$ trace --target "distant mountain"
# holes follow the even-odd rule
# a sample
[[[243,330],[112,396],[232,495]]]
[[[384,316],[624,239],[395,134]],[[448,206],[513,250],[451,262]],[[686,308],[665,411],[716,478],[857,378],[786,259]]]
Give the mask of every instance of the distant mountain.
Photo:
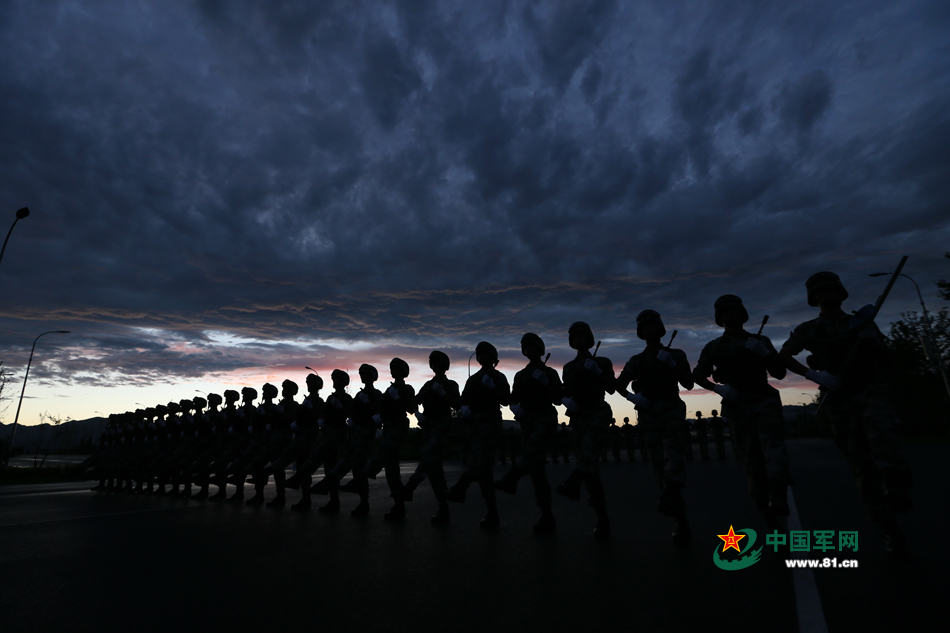
[[[96,417],[88,419],[68,421],[56,426],[45,423],[31,426],[17,425],[15,447],[27,453],[46,453],[91,451],[98,443],[99,438],[106,425],[107,419],[103,417]],[[12,432],[13,425],[0,423],[0,441],[8,441]]]

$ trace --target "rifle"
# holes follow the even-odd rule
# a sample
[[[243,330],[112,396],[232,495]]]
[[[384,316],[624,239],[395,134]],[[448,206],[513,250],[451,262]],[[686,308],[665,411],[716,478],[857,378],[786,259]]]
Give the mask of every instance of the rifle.
[[[759,328],[757,332],[757,335],[761,335],[762,332],[769,319],[769,315],[767,314],[765,315],[764,315],[761,323]]]

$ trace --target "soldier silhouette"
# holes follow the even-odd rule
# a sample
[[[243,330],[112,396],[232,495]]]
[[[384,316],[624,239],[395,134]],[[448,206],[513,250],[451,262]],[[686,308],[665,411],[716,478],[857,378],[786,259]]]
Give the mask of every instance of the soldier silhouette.
[[[863,499],[873,518],[883,531],[885,549],[890,552],[901,552],[905,545],[896,514],[911,510],[911,473],[901,453],[896,414],[890,400],[891,361],[884,337],[873,321],[875,306],[866,306],[858,312],[847,313],[841,308],[848,294],[839,277],[834,272],[819,272],[809,277],[805,284],[808,305],[819,308],[819,316],[795,327],[781,349],[780,355],[788,369],[819,384],[822,401],[819,414],[830,426],[837,444],[849,461]],[[795,356],[806,350],[810,353],[807,367],[796,360]]]
[[[496,488],[514,495],[521,476],[528,475],[531,479],[541,516],[534,526],[535,533],[549,533],[555,530],[556,525],[551,506],[551,491],[545,470],[545,459],[552,446],[552,441],[557,429],[557,412],[554,404],[560,404],[563,386],[556,370],[547,366],[542,358],[545,352],[544,343],[540,336],[530,332],[523,335],[521,342],[521,352],[529,361],[525,368],[515,374],[510,399],[510,408],[520,426],[522,447],[519,460],[514,461],[504,477],[495,483]]]
[[[718,411],[714,408],[711,412],[711,418],[708,422],[708,428],[713,438],[716,448],[719,460],[725,460],[724,429],[723,419],[718,416]]]
[[[332,469],[339,462],[340,452],[344,446],[346,439],[347,420],[351,417],[353,409],[353,398],[345,391],[350,381],[349,375],[344,371],[335,368],[331,374],[331,380],[334,390],[326,399],[322,425],[318,422],[322,429],[321,439],[317,447],[314,470],[322,464],[324,468],[324,485],[314,487],[311,492],[319,494],[329,494],[329,501],[318,510],[324,514],[334,514],[339,512],[339,487],[336,480],[332,477]]]
[[[272,508],[279,509],[284,507],[286,500],[286,480],[285,469],[288,464],[294,460],[296,451],[292,439],[292,427],[296,422],[299,404],[295,402],[294,397],[299,389],[297,383],[287,379],[282,382],[281,391],[281,400],[271,411],[268,445],[265,451],[265,456],[268,461],[264,466],[262,470],[265,486],[271,472],[273,473],[276,490],[276,495],[267,505]]]
[[[237,422],[237,413],[236,404],[240,397],[237,391],[230,389],[224,391],[224,409],[218,414],[215,426],[216,441],[220,447],[216,457],[213,469],[215,473],[213,480],[218,487],[218,492],[210,497],[210,501],[224,501],[227,497],[227,478],[231,467],[243,450],[243,436],[235,426]]]
[[[623,424],[621,428],[621,434],[623,439],[623,443],[627,456],[627,461],[631,463],[635,461],[635,448],[637,445],[637,430],[635,426],[630,424],[629,417],[625,416],[623,420]]]
[[[279,393],[277,387],[270,383],[266,383],[261,388],[262,402],[257,408],[254,427],[251,440],[253,445],[250,467],[254,479],[255,495],[247,501],[247,505],[258,506],[264,504],[264,489],[268,479],[266,472],[266,467],[269,463],[272,451],[277,442],[274,426],[277,418],[277,406],[274,401]]]
[[[496,348],[490,343],[483,341],[476,346],[475,357],[481,368],[468,378],[461,395],[460,417],[463,424],[470,425],[472,433],[466,468],[447,496],[448,500],[455,502],[463,502],[469,485],[473,482],[478,482],[486,507],[486,513],[480,523],[481,528],[488,530],[497,529],[499,521],[492,470],[493,453],[496,448],[501,430],[501,406],[509,404],[510,388],[506,377],[497,370],[498,356]]]
[[[286,484],[291,488],[300,488],[302,498],[290,508],[299,512],[308,511],[312,506],[311,493],[312,471],[318,436],[318,422],[322,417],[325,404],[319,393],[323,386],[323,379],[315,373],[309,373],[305,379],[308,392],[296,413],[296,419],[291,425],[294,456],[296,472]]]
[[[368,461],[372,455],[376,432],[380,419],[379,415],[383,394],[373,385],[378,379],[378,372],[375,367],[364,363],[359,367],[358,372],[363,386],[353,401],[351,417],[348,422],[348,431],[343,456],[328,474],[336,486],[349,470],[353,476],[349,482],[341,487],[341,491],[358,493],[361,501],[351,512],[352,516],[360,517],[368,515],[368,481],[366,469]],[[327,481],[317,484],[322,488],[331,484]]]
[[[723,334],[705,345],[692,375],[697,384],[722,396],[722,412],[730,419],[736,439],[737,455],[745,470],[750,493],[771,529],[784,529],[784,517],[788,516],[787,489],[789,478],[788,454],[785,446],[781,399],[778,391],[768,383],[768,374],[777,379],[785,378],[786,368],[767,336],[747,332],[743,327],[750,317],[739,296],[728,294],[718,298],[714,305],[715,323],[724,328]]]
[[[415,416],[423,434],[420,450],[420,460],[417,467],[404,486],[404,499],[408,501],[412,499],[413,492],[427,477],[438,503],[438,511],[431,519],[432,524],[443,524],[449,521],[449,510],[447,502],[447,487],[443,466],[443,461],[449,431],[452,421],[452,412],[460,407],[460,393],[458,383],[448,378],[446,374],[450,366],[450,358],[438,349],[429,354],[429,367],[436,375],[421,387],[417,398],[424,410]]]
[[[395,505],[383,516],[387,520],[401,520],[405,515],[405,500],[399,464],[399,453],[408,433],[409,427],[408,414],[415,414],[417,410],[415,390],[404,381],[409,376],[409,366],[403,359],[395,358],[390,362],[390,370],[393,382],[383,394],[380,404],[379,421],[382,427],[380,437],[374,456],[367,465],[366,470],[369,476],[375,478],[379,471],[384,468],[387,482]]]
[[[244,501],[244,486],[250,464],[254,456],[257,442],[259,442],[259,429],[257,419],[257,408],[254,403],[258,396],[257,390],[252,387],[246,386],[241,389],[242,402],[241,407],[237,410],[234,424],[235,436],[239,438],[237,445],[238,455],[233,468],[236,491],[226,502],[233,503],[239,503]]]
[[[686,422],[686,407],[679,395],[678,385],[691,390],[693,382],[686,354],[682,350],[663,347],[661,340],[667,334],[659,313],[653,310],[644,310],[637,317],[637,336],[646,342],[645,349],[628,360],[616,381],[618,390],[624,390],[630,382],[635,393],[624,392],[624,396],[635,405],[638,415],[638,429],[645,442],[660,488],[657,511],[673,518],[673,541],[680,545],[689,543],[690,531],[682,490],[686,483],[682,429]]]
[[[593,534],[595,538],[602,539],[609,537],[611,528],[607,510],[605,493],[598,463],[598,458],[606,437],[612,417],[612,410],[605,400],[605,394],[615,392],[615,378],[613,366],[608,358],[591,356],[590,349],[595,345],[594,337],[589,324],[578,321],[570,326],[568,333],[570,347],[577,351],[576,358],[566,363],[563,369],[563,390],[562,403],[566,408],[573,436],[576,465],[569,477],[555,489],[560,494],[574,500],[579,499],[581,484],[585,485],[590,496],[590,504],[596,513],[597,521]]]

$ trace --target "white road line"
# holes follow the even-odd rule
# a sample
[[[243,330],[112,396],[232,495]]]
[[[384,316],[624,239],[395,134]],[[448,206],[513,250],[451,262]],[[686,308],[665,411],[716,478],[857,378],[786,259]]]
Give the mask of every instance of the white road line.
[[[792,575],[796,606],[800,633],[829,633],[824,615],[819,593],[813,571],[806,569],[795,569],[790,571]],[[788,490],[789,515],[788,520],[788,527],[789,531],[802,529],[791,486]]]

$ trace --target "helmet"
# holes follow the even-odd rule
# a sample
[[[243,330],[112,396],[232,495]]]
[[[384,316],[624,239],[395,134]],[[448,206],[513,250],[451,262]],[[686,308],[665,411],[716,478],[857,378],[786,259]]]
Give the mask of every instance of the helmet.
[[[449,370],[450,364],[450,359],[443,351],[435,350],[429,354],[429,363],[433,371],[443,373]]]
[[[659,336],[662,338],[667,333],[659,313],[651,309],[640,311],[636,318],[637,330],[637,337],[644,340],[645,338],[642,328],[644,324],[651,323],[658,324],[660,331]]]
[[[331,374],[331,378],[332,382],[336,385],[338,383],[345,387],[349,384],[350,378],[348,374],[344,371],[335,368]]]
[[[365,382],[375,382],[378,378],[378,370],[373,366],[365,363],[360,365],[358,372],[361,379]]]
[[[806,281],[807,300],[809,305],[815,307],[818,303],[815,295],[818,290],[826,288],[833,288],[838,290],[841,296],[842,302],[849,296],[838,275],[832,272],[824,271],[811,275]]]
[[[408,363],[404,360],[398,357],[392,359],[390,362],[390,370],[393,377],[397,380],[407,378],[410,372]]]
[[[306,383],[310,389],[315,388],[318,392],[322,388],[324,383],[322,378],[318,375],[314,373],[306,375]],[[316,385],[314,388],[312,385]]]
[[[219,394],[213,393],[209,393],[207,397],[208,403],[212,406],[217,406],[222,404],[222,398]]]
[[[481,365],[485,361],[490,364],[498,362],[498,353],[496,348],[490,343],[486,341],[481,341],[476,346],[475,350],[476,358]]]
[[[258,396],[257,390],[252,387],[247,386],[242,388],[241,393],[243,398],[247,401],[251,401],[255,400]]]
[[[239,396],[238,392],[232,389],[229,389],[224,392],[224,398],[228,403],[235,402],[239,400]]]
[[[292,396],[297,394],[298,390],[298,386],[295,382],[288,379],[285,379],[282,383],[282,390]]]
[[[523,335],[521,339],[521,345],[523,349],[525,348],[533,350],[539,357],[545,353],[545,346],[541,337],[534,333],[528,332]]]
[[[275,398],[278,394],[278,389],[273,384],[269,383],[265,383],[262,387],[262,394],[264,398]]]
[[[721,315],[722,311],[731,307],[738,309],[741,313],[741,323],[747,322],[749,317],[748,313],[742,302],[741,298],[735,295],[727,294],[719,297],[714,304],[714,316],[716,325],[723,326]]]
[[[591,328],[586,322],[579,321],[573,323],[570,327],[568,332],[569,338],[569,343],[572,348],[578,350],[582,349],[586,350],[594,346],[594,337]]]

